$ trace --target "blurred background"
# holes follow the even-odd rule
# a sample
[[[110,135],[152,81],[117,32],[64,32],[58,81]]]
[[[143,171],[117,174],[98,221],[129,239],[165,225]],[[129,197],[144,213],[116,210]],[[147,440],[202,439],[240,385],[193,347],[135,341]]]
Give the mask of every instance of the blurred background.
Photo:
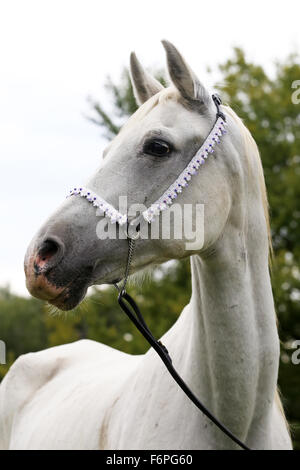
[[[121,2],[73,1],[12,1],[1,4],[0,25],[1,75],[0,100],[0,197],[1,219],[0,248],[0,339],[6,343],[6,364],[0,365],[0,381],[17,357],[21,354],[84,338],[96,340],[132,354],[139,354],[147,351],[147,345],[117,306],[115,290],[94,287],[79,308],[67,314],[53,314],[45,303],[32,298],[26,292],[23,270],[23,257],[31,237],[67,194],[69,188],[85,180],[99,165],[104,147],[136,108],[128,75],[127,63],[131,50],[135,50],[143,64],[164,84],[168,82],[161,39],[165,38],[175,43],[207,88],[219,91],[224,101],[232,106],[251,131],[259,147],[263,163],[269,198],[274,255],[272,281],[282,348],[279,382],[288,419],[291,424],[295,448],[300,449],[300,364],[293,364],[294,340],[300,339],[300,149],[300,104],[292,96],[300,82],[299,37],[299,2],[291,0],[284,2],[260,2],[215,1],[211,7],[196,1],[177,2],[152,0],[151,4],[140,1]],[[142,285],[129,287],[154,333],[158,338],[172,325],[189,299],[191,287],[188,260],[181,262],[172,262],[160,267]]]

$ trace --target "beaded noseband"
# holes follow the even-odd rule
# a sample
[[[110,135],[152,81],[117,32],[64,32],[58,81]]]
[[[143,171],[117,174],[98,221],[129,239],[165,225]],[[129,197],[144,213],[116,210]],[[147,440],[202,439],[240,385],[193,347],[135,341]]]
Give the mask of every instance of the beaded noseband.
[[[118,302],[121,308],[161,358],[170,374],[186,395],[204,415],[210,419],[221,431],[242,448],[246,450],[250,450],[248,446],[245,444],[214,416],[194,394],[183,380],[173,366],[171,358],[167,349],[160,340],[156,339],[148,327],[137,305],[133,299],[125,290],[135,246],[135,240],[139,235],[139,224],[136,228],[136,232],[135,236],[131,236],[128,231],[129,227],[133,222],[129,224],[127,215],[121,213],[110,204],[91,190],[83,187],[71,189],[69,196],[73,196],[78,195],[85,198],[95,207],[100,210],[101,214],[108,218],[111,223],[117,223],[121,226],[127,224],[127,236],[129,248],[126,267],[121,288],[115,283],[118,293]],[[158,200],[142,213],[142,218],[149,223],[153,222],[156,215],[168,208],[182,191],[188,184],[194,174],[196,174],[210,154],[214,152],[214,148],[216,144],[220,143],[220,139],[225,133],[226,117],[220,110],[221,99],[216,95],[211,95],[217,109],[216,119],[214,124],[203,144],[189,163],[176,180],[163,194]]]
[[[220,111],[219,106],[222,100],[216,95],[211,96],[217,108],[216,120],[205,141],[186,167],[181,173],[173,184],[165,191],[161,197],[142,213],[143,219],[149,223],[154,221],[155,217],[168,208],[174,201],[177,197],[189,183],[193,175],[197,174],[199,169],[205,162],[209,155],[214,152],[214,147],[221,142],[221,138],[226,132],[226,119],[224,114]],[[122,226],[128,222],[127,214],[123,214],[116,209],[109,203],[93,191],[84,187],[74,187],[70,192],[68,196],[78,195],[85,198],[105,216],[109,219],[111,223],[117,223]]]

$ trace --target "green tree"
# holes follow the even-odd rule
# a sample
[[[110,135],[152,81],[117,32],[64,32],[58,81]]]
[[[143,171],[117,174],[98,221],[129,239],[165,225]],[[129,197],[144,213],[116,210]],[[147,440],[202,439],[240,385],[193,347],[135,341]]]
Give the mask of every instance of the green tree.
[[[0,366],[0,381],[10,366],[18,356],[26,352],[33,351],[37,351],[44,348],[47,343],[47,333],[44,322],[44,306],[43,302],[33,298],[26,299],[22,297],[12,294],[8,288],[0,288],[0,323],[1,327],[0,334],[0,339],[5,342],[6,346],[7,364]]]

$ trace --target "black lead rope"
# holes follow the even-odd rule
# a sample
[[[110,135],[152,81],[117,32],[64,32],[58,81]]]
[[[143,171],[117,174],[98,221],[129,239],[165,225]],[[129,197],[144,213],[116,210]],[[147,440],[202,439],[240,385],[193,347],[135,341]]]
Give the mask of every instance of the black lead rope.
[[[252,450],[240,440],[224,425],[213,415],[193,393],[181,377],[173,367],[171,358],[167,349],[162,343],[154,337],[143,318],[143,317],[137,305],[131,296],[125,290],[129,274],[130,266],[132,260],[135,242],[135,239],[128,237],[129,248],[128,257],[123,285],[120,289],[116,283],[115,286],[119,292],[118,298],[118,302],[121,308],[148,342],[158,354],[173,378],[187,396],[203,414],[207,416],[219,429],[244,450]]]

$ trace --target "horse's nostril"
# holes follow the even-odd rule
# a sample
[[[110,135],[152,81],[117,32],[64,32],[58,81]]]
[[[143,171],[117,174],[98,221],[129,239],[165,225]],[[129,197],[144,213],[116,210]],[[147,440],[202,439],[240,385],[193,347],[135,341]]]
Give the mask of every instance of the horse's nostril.
[[[58,240],[51,238],[47,238],[49,239],[44,240],[41,245],[38,251],[36,259],[35,264],[38,269],[44,268],[45,265],[49,266],[50,259],[51,261],[51,265],[58,262],[58,255],[62,250],[62,243]]]
[[[42,260],[44,261],[47,259],[51,258],[58,252],[59,248],[58,244],[56,241],[48,239],[43,242],[39,250],[39,253],[38,253]]]

